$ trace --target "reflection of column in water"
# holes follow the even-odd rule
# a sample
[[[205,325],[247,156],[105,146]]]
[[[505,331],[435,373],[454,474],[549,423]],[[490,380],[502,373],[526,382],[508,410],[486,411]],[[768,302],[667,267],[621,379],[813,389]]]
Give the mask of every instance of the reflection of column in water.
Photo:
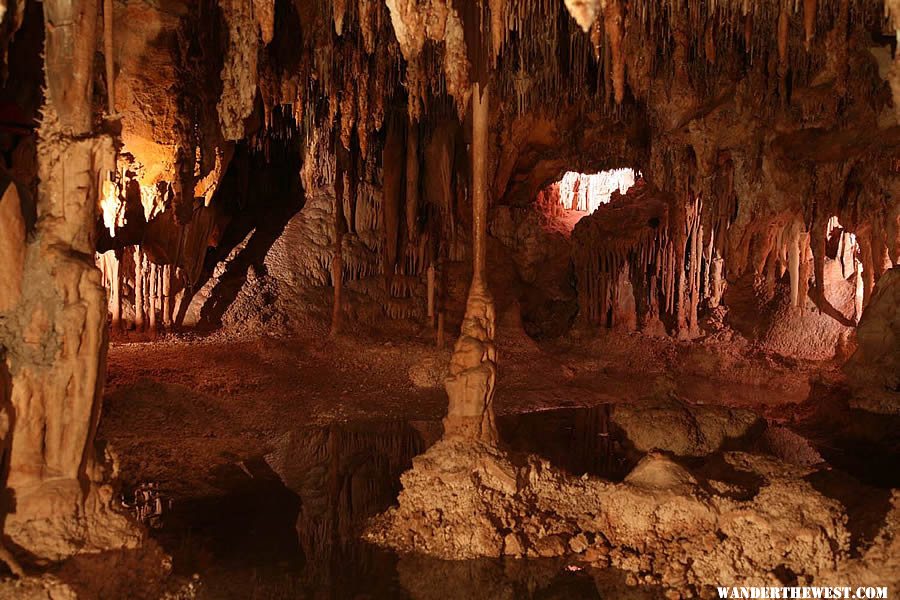
[[[588,473],[607,478],[614,479],[618,476],[609,427],[610,417],[610,407],[606,404],[582,409],[576,409],[573,416],[574,420],[574,447],[569,449],[573,454],[571,463],[576,475],[583,473]]]
[[[301,505],[296,524],[299,544],[306,559],[304,577],[310,585],[336,579],[332,577],[334,568],[344,571],[351,564],[355,570],[371,572],[376,566],[359,540],[359,533],[367,520],[393,503],[399,490],[399,475],[411,466],[412,457],[420,453],[424,445],[418,432],[404,422],[379,422],[375,421],[293,431],[282,439],[278,447],[266,460],[288,488],[300,498]],[[351,587],[355,582],[349,579],[346,584]]]

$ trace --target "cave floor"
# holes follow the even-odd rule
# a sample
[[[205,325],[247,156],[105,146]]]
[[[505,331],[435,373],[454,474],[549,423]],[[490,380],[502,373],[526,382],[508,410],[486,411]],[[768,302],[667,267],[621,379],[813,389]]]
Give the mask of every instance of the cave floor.
[[[176,489],[177,495],[203,493],[203,474],[218,465],[246,459],[266,452],[267,440],[302,426],[319,426],[342,422],[393,419],[438,423],[447,407],[442,381],[451,350],[449,342],[442,351],[426,341],[428,333],[413,341],[347,335],[332,339],[320,331],[289,338],[166,337],[153,341],[117,341],[110,345],[108,373],[99,437],[111,442],[121,461],[122,477],[127,481],[158,481]],[[833,365],[799,362],[755,352],[746,344],[723,341],[689,344],[641,336],[612,334],[586,339],[569,338],[540,344],[511,327],[498,333],[500,364],[494,410],[500,415],[671,397],[690,403],[748,408],[773,421],[790,421],[809,398],[815,382],[839,378]]]
[[[392,504],[399,489],[399,475],[410,466],[412,458],[437,439],[447,399],[441,383],[451,348],[435,349],[428,329],[411,336],[356,332],[332,339],[321,325],[289,338],[230,337],[226,334],[165,336],[153,341],[123,337],[111,344],[99,438],[110,442],[118,458],[124,499],[142,484],[151,483],[168,508],[150,520],[153,535],[174,558],[175,572],[186,577],[197,571],[207,583],[205,597],[405,597],[410,585],[401,581],[425,567],[349,541],[362,521]],[[571,337],[538,343],[501,317],[497,340],[501,368],[494,402],[501,430],[539,437],[520,449],[558,457],[597,450],[593,445],[579,450],[577,441],[554,450],[553,444],[584,427],[575,421],[603,418],[600,412],[578,412],[585,408],[666,398],[693,404],[714,404],[751,409],[771,422],[790,422],[810,412],[808,400],[840,379],[834,365],[797,362],[759,353],[746,343],[723,336],[689,344],[629,334]],[[570,597],[593,597],[598,589],[611,593],[625,584],[619,573],[573,573],[563,561],[530,566],[544,574],[541,585]],[[488,562],[467,566],[489,578],[510,569]],[[426,566],[436,579],[444,577],[447,566],[439,560]],[[525,413],[532,421],[520,428],[510,420]],[[507,582],[514,589],[528,583],[515,578]]]

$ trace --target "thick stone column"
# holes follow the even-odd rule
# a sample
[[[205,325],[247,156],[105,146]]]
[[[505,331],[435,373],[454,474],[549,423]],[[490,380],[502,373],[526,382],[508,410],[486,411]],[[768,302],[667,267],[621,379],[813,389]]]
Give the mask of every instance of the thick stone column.
[[[107,344],[107,299],[94,258],[98,199],[103,179],[115,168],[115,150],[111,136],[92,134],[93,119],[92,90],[98,14],[97,0],[47,0],[43,3],[46,23],[45,59],[47,92],[38,142],[39,185],[37,202],[38,220],[32,239],[25,245],[21,293],[13,306],[0,316],[0,344],[6,348],[6,364],[10,374],[11,438],[8,485],[14,499],[6,520],[6,533],[19,547],[42,558],[60,559],[77,552],[134,545],[140,538],[124,517],[109,510],[112,490],[100,484],[105,474],[95,458],[93,443],[100,410]]]
[[[496,378],[497,353],[493,342],[495,333],[495,307],[487,285],[486,264],[488,189],[487,183],[489,88],[476,83],[473,96],[473,141],[472,145],[473,177],[473,275],[460,337],[455,344],[450,366],[450,376],[444,381],[449,398],[448,414],[444,420],[444,437],[465,437],[495,444],[498,438],[492,405]]]

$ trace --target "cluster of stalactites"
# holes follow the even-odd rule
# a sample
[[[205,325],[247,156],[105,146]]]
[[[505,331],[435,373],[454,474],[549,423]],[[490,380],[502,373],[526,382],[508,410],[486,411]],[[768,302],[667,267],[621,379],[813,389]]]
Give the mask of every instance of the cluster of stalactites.
[[[423,3],[406,0],[385,0],[390,12],[391,22],[403,56],[407,63],[407,87],[410,99],[410,115],[416,119],[420,114],[418,104],[424,101],[425,79],[428,75],[421,59],[427,40],[443,44],[443,73],[447,93],[454,98],[460,115],[464,115],[471,95],[470,65],[461,15],[451,0],[429,0]]]
[[[162,330],[173,328],[180,310],[179,304],[186,298],[181,270],[169,264],[157,264],[137,245],[111,251],[96,255],[96,263],[102,274],[102,282],[107,291],[108,306],[110,321],[114,331],[130,330],[155,334]]]
[[[223,75],[226,86],[220,106],[223,122],[235,130],[252,109],[253,86],[240,87],[237,82],[256,74],[257,64],[238,55],[254,56],[260,46],[259,86],[269,128],[278,127],[271,116],[276,106],[289,106],[297,126],[307,131],[322,124],[322,103],[328,101],[327,123],[340,122],[342,143],[349,149],[354,130],[362,155],[367,156],[372,132],[381,130],[386,107],[402,88],[411,120],[418,120],[431,111],[435,98],[451,97],[461,117],[468,106],[473,76],[466,30],[474,27],[488,45],[496,92],[520,113],[590,96],[604,112],[618,116],[630,85],[635,98],[643,98],[649,74],[713,81],[718,70],[728,72],[735,66],[725,56],[744,55],[743,65],[765,65],[772,56],[776,67],[766,72],[776,87],[785,88],[789,70],[795,83],[809,79],[825,65],[837,62],[845,65],[850,27],[884,18],[883,9],[861,0],[807,0],[795,2],[730,0],[694,4],[681,0],[639,0],[627,3],[622,0],[492,0],[480,6],[476,24],[463,22],[463,3],[444,0],[316,0],[308,11],[326,16],[330,28],[302,24],[303,54],[294,72],[285,72],[264,48],[276,30],[273,16],[253,2],[240,10],[226,3],[225,12],[230,28],[241,32],[229,50]],[[838,76],[847,69],[835,63],[833,69]],[[791,30],[801,31],[795,45]],[[562,15],[567,11],[573,18],[570,23]]]
[[[311,134],[300,179],[309,194],[330,198],[327,216],[321,220],[330,250],[316,255],[314,284],[323,285],[357,282],[353,288],[381,302],[385,315],[391,318],[407,318],[425,314],[425,300],[433,317],[440,280],[436,273],[441,258],[460,260],[461,236],[455,235],[459,227],[457,193],[466,193],[459,181],[464,176],[455,162],[457,127],[453,116],[430,128],[410,120],[401,111],[395,111],[386,124],[386,137],[381,155],[371,153],[364,159],[355,144],[347,151],[339,141],[342,132],[336,127],[329,137],[328,130],[318,129]],[[380,283],[373,288],[376,275]]]
[[[573,256],[578,277],[579,303],[582,317],[591,324],[660,333],[665,330],[682,338],[699,334],[699,309],[718,307],[729,279],[734,280],[749,270],[767,302],[774,297],[776,284],[787,276],[790,306],[804,311],[808,299],[817,310],[835,315],[826,296],[829,273],[839,272],[841,279],[854,285],[856,291],[853,314],[834,317],[844,324],[858,322],[882,273],[900,263],[900,204],[883,198],[874,201],[863,194],[833,207],[823,201],[809,205],[805,214],[791,211],[767,214],[757,205],[752,222],[733,227],[739,208],[729,169],[724,169],[720,186],[695,193],[689,183],[675,188],[682,190],[674,195],[663,194],[641,183],[579,222],[573,233]],[[836,270],[826,268],[826,261],[836,261]]]
[[[645,100],[649,81],[673,76],[686,86],[688,80],[714,82],[719,70],[730,74],[734,65],[727,56],[741,55],[741,64],[766,65],[769,54],[777,52],[777,71],[771,75],[784,83],[789,69],[807,79],[814,66],[832,59],[831,54],[846,56],[846,51],[831,52],[845,47],[848,36],[848,14],[861,23],[879,17],[869,4],[858,2],[848,10],[850,0],[806,1],[800,3],[724,1],[697,4],[680,0],[639,0],[631,2],[620,0],[589,0],[541,1],[509,0],[502,3],[502,15],[494,15],[493,2],[490,7],[493,39],[501,48],[496,76],[503,96],[509,99],[520,113],[556,106],[561,99],[573,101],[590,96],[608,116],[621,116],[617,107],[624,103],[629,86],[634,98]],[[831,29],[843,31],[844,45],[835,41],[814,45],[817,30]],[[807,52],[799,52],[787,43],[792,22],[803,26],[802,46]],[[572,15],[571,23],[560,17],[560,10]],[[493,30],[494,22],[506,24],[504,28]]]
[[[258,146],[265,149],[271,139],[288,139],[297,134],[305,136],[307,144],[317,129],[340,127],[340,142],[346,150],[357,147],[363,159],[367,159],[376,133],[382,129],[387,109],[401,84],[401,60],[399,47],[391,34],[386,5],[382,0],[358,0],[358,2],[312,3],[313,14],[328,14],[334,25],[335,35],[328,29],[317,29],[317,20],[307,24],[301,20],[303,39],[296,71],[284,70],[275,55],[265,54],[260,66],[259,88],[264,112],[264,129],[255,138]]]
[[[790,285],[790,302],[793,307],[803,308],[808,295],[819,308],[826,307],[825,288],[826,284],[825,265],[827,259],[837,261],[842,279],[852,282],[856,290],[853,321],[858,321],[873,292],[877,282],[886,270],[899,263],[895,251],[892,256],[891,248],[896,246],[896,226],[884,226],[878,218],[860,224],[854,232],[841,223],[838,216],[814,220],[810,225],[797,215],[789,215],[783,219],[777,220],[760,235],[759,250],[755,253],[754,274],[765,283],[764,289],[769,297],[774,293],[775,283],[787,273]]]
[[[704,300],[710,307],[718,306],[724,291],[723,264],[715,229],[704,225],[702,197],[692,196],[680,201],[674,196],[660,192],[647,184],[639,183],[625,196],[614,195],[613,203],[601,207],[592,215],[579,222],[573,233],[573,256],[578,277],[579,304],[582,317],[590,324],[627,330],[639,329],[650,334],[670,333],[681,338],[696,337],[699,333],[699,308]]]

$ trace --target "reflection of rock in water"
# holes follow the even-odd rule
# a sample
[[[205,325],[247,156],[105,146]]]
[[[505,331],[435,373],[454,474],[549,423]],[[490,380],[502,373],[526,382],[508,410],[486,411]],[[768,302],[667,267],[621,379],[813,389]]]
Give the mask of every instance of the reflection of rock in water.
[[[371,521],[367,539],[400,552],[413,552],[449,559],[513,556],[542,557],[567,557],[600,567],[611,566],[630,572],[635,579],[692,594],[725,580],[740,585],[763,585],[791,572],[798,577],[840,578],[841,573],[860,567],[878,575],[878,580],[894,581],[893,566],[873,560],[878,554],[869,553],[858,563],[849,559],[851,538],[845,508],[803,479],[814,470],[786,464],[771,456],[727,451],[719,468],[689,470],[663,454],[651,451],[620,484],[589,476],[572,477],[535,456],[516,456],[482,444],[443,440],[415,459],[413,469],[404,473],[399,505]],[[877,532],[883,542],[874,546],[881,555],[890,552],[894,531],[889,526]]]
[[[590,407],[564,408],[498,417],[501,439],[514,450],[535,453],[547,459],[553,464],[575,475],[587,473],[613,480],[622,480],[628,469],[620,450],[620,444],[610,430],[610,409],[609,404]]]
[[[300,497],[301,506],[296,525],[300,546],[306,558],[308,575],[311,579],[324,581],[330,578],[332,565],[344,570],[349,561],[366,570],[373,567],[371,551],[359,543],[359,534],[367,519],[394,503],[399,493],[399,475],[411,466],[412,457],[424,450],[424,444],[419,433],[405,422],[356,422],[321,428],[307,428],[287,433],[275,446],[275,450],[265,458],[288,488]]]
[[[634,587],[626,584],[626,575],[618,570],[584,568],[561,559],[479,559],[464,561],[447,561],[421,555],[411,554],[400,557],[397,567],[400,581],[405,591],[415,600],[510,600],[524,598],[566,599],[579,598],[612,598],[624,600],[648,600],[658,598],[661,592],[660,588]]]

